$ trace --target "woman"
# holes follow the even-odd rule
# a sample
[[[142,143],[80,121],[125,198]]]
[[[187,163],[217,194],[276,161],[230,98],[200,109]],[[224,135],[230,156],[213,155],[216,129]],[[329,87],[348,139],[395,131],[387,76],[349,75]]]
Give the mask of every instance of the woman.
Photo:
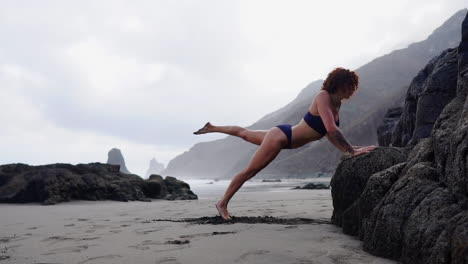
[[[359,78],[355,72],[342,68],[337,68],[328,74],[327,78],[324,82],[320,92],[318,92],[304,117],[298,124],[293,127],[287,124],[277,126],[268,130],[250,130],[237,126],[214,126],[210,122],[206,123],[204,127],[195,132],[196,135],[208,133],[217,132],[239,137],[247,141],[260,146],[252,157],[246,168],[244,169],[235,176],[228,187],[223,198],[215,205],[221,217],[226,220],[230,219],[227,207],[228,203],[232,197],[245,182],[254,176],[269,164],[279,153],[283,148],[292,149],[300,147],[310,142],[318,140],[325,136],[327,137],[329,141],[348,156],[355,156],[371,151],[375,146],[362,147],[358,146],[352,146],[345,138],[339,129],[339,111],[342,101],[350,98],[358,88]]]

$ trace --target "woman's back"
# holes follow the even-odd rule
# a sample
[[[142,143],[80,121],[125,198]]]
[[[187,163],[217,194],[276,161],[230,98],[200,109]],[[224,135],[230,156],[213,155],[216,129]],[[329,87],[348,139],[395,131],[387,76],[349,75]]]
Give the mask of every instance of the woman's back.
[[[302,146],[310,142],[321,139],[324,135],[323,131],[324,127],[323,120],[319,114],[317,100],[330,100],[330,98],[327,91],[322,90],[317,93],[309,107],[308,111],[310,115],[306,112],[304,118],[297,125],[292,128],[292,147],[295,148]],[[338,109],[329,108],[333,114],[335,122],[339,120],[339,116]],[[326,96],[319,94],[326,93]],[[312,115],[312,117],[309,116]]]

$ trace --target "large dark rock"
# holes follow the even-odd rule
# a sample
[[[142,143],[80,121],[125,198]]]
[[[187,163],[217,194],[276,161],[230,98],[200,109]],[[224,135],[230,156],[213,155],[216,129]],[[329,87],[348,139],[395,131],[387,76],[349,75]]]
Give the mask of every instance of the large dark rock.
[[[409,145],[404,149],[411,150],[404,162],[376,172],[374,168],[376,159],[383,156],[390,155],[401,148],[382,148],[380,153],[373,151],[362,157],[359,156],[342,162],[338,167],[346,166],[348,171],[337,170],[331,181],[340,188],[331,188],[334,202],[334,223],[343,227],[343,231],[349,234],[358,235],[363,242],[364,249],[373,254],[412,264],[441,263],[468,263],[468,88],[468,17],[465,17],[462,27],[462,40],[457,50],[449,49],[435,60],[431,60],[429,68],[443,64],[440,68],[446,70],[429,70],[418,87],[411,85],[408,95],[418,100],[405,105],[396,132],[400,145]],[[455,92],[453,99],[446,103],[452,92],[439,96],[429,96],[426,89],[453,85],[444,89]],[[433,105],[438,109],[429,111],[428,117],[418,115],[419,109],[430,109]],[[430,135],[424,126],[432,122],[434,115],[438,115],[432,126]],[[451,59],[444,59],[452,56],[456,53],[457,63]],[[457,66],[455,75],[451,69],[453,65]],[[443,110],[437,110],[444,104]]]
[[[186,199],[186,197],[193,197],[193,199],[196,199],[196,197],[190,190],[190,186],[186,183],[175,178],[170,176],[167,176],[164,181],[165,185],[167,189],[167,194],[165,198],[165,199],[172,200],[179,200]]]
[[[378,138],[378,144],[381,146],[390,146],[392,142],[392,134],[395,127],[400,119],[400,118],[402,114],[403,106],[399,106],[391,108],[390,108],[385,115],[383,120],[383,124],[380,125],[377,130]]]
[[[342,216],[354,202],[354,201],[360,197],[370,176],[375,173],[379,172],[395,165],[396,164],[406,161],[407,154],[405,149],[387,148],[377,148],[370,153],[361,155],[351,159],[346,159],[340,163],[330,183],[332,190],[333,203],[334,209],[332,218],[332,222],[341,227],[343,222],[347,218]]]
[[[38,166],[31,166],[23,164],[10,164],[0,166],[0,202],[7,203],[18,203],[39,202],[46,205],[73,200],[85,200],[152,201],[148,198],[175,200],[173,199],[197,199],[196,195],[191,191],[189,185],[168,176],[165,181],[155,177],[145,181],[139,176],[131,174],[125,174],[119,171],[119,166],[99,163],[73,165],[67,164],[54,164]]]
[[[369,178],[365,188],[360,197],[353,204],[354,209],[348,211],[352,212],[356,212],[358,215],[352,215],[348,214],[344,216],[347,221],[347,225],[343,225],[343,230],[348,230],[348,234],[356,235],[359,233],[361,240],[365,234],[364,232],[367,228],[367,222],[372,212],[392,186],[398,179],[402,170],[406,165],[408,163],[404,162],[403,163],[399,163],[387,169],[372,175]]]
[[[437,182],[433,181],[433,178],[437,177],[437,170],[425,164],[420,163],[416,165],[403,176],[393,185],[380,203],[372,211],[366,226],[368,228],[364,232],[364,249],[369,251],[377,255],[394,259],[398,259],[401,255],[402,241],[404,233],[404,225],[414,210],[426,196],[437,188]],[[362,201],[366,197],[361,197]]]
[[[114,148],[108,152],[108,157],[107,164],[115,165],[119,165],[120,167],[120,171],[124,173],[131,174],[128,170],[125,164],[125,161],[120,149]]]
[[[456,92],[457,70],[457,49],[449,49],[444,51],[438,56],[432,59],[418,74],[413,80],[410,85],[404,103],[403,109],[395,108],[389,109],[384,119],[383,123],[378,129],[379,144],[383,146],[397,146],[401,147],[410,144],[415,144],[419,139],[429,137],[431,133],[433,125],[443,109],[455,96]],[[401,115],[397,121],[398,111]]]

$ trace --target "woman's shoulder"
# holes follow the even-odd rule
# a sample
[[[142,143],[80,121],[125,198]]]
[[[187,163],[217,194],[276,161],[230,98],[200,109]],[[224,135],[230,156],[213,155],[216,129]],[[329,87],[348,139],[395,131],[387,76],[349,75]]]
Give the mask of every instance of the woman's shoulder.
[[[325,99],[329,99],[330,97],[329,93],[327,93],[329,92],[325,90],[321,90],[316,94],[315,98],[321,100]]]

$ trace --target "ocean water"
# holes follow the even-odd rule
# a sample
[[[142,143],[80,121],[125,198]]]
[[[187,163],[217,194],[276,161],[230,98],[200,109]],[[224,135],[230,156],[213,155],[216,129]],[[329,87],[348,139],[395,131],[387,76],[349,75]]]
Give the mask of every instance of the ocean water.
[[[297,186],[301,186],[301,187],[310,182],[317,183],[323,183],[329,185],[331,177],[319,177],[321,178],[297,179],[281,179],[281,182],[262,182],[262,180],[255,180],[253,179],[245,182],[238,192],[282,192],[291,191],[291,189]],[[216,197],[220,197],[223,195],[231,181],[232,180],[221,180],[217,181],[205,179],[180,179],[182,180],[190,185],[191,190],[198,196],[198,199],[208,199]]]

